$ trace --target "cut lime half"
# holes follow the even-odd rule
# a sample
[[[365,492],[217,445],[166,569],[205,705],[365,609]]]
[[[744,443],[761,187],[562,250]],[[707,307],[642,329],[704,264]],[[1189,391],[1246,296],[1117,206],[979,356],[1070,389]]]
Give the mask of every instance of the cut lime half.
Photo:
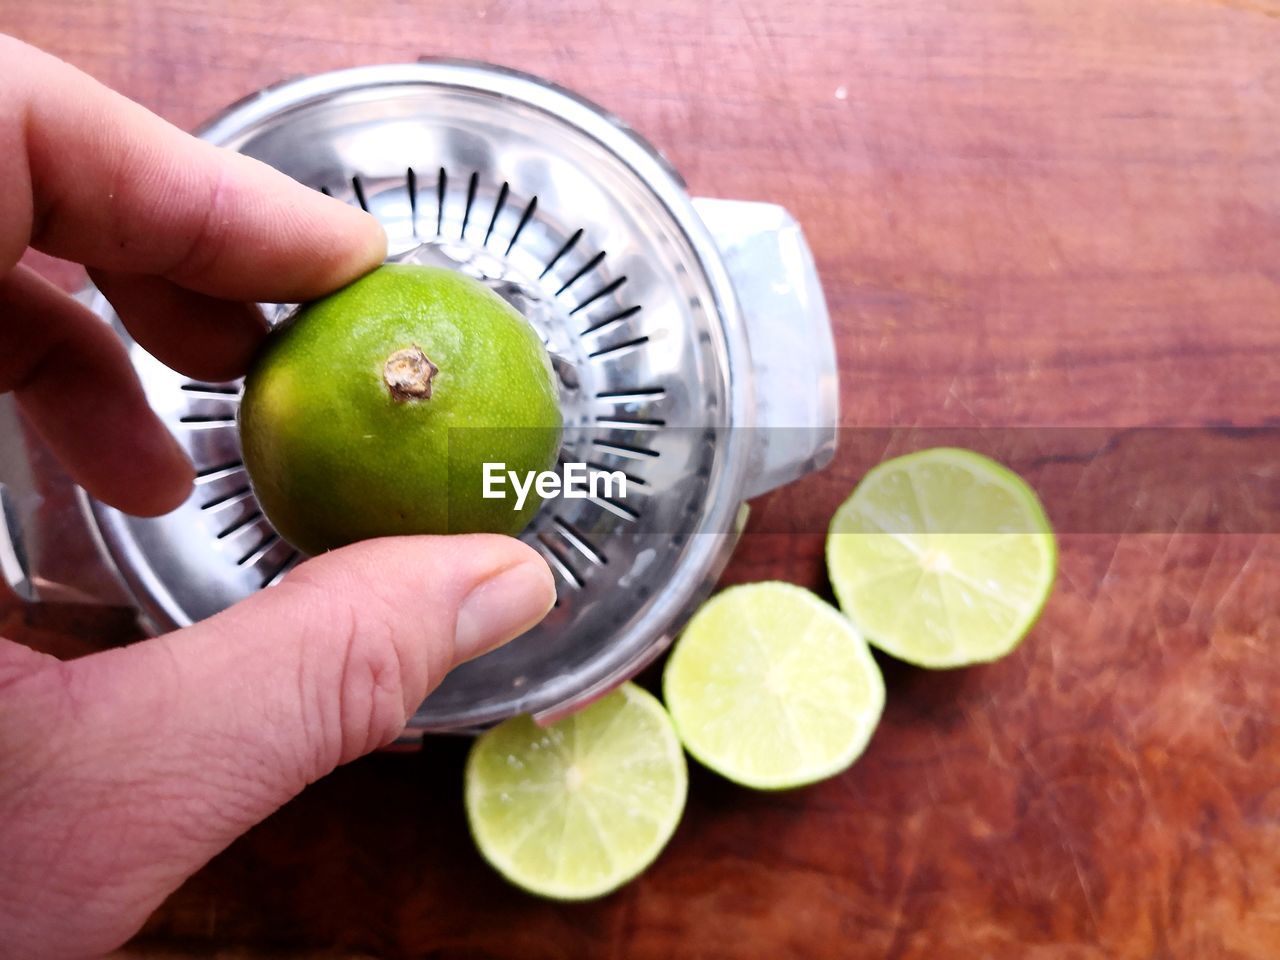
[[[1013,650],[1035,622],[1051,591],[1056,572],[1057,550],[1051,526],[1035,493],[1020,477],[991,459],[963,449],[934,448],[887,461],[871,469],[831,520],[827,543],[827,571],[841,607],[871,643],[895,657],[923,667],[954,667],[997,659]]]
[[[465,771],[465,803],[471,831],[484,857],[509,880],[535,894],[562,900],[588,899],[611,892],[644,870],[658,855],[674,831],[684,807],[687,793],[687,772],[683,753],[667,712],[653,696],[632,684],[625,684],[592,705],[548,728],[539,727],[528,716],[514,717],[480,736],[472,747]]]
[[[843,771],[862,753],[882,714],[885,694],[882,676],[865,642],[846,617],[805,589],[782,582],[765,582],[728,588],[704,605],[686,627],[664,669],[664,695],[679,734],[689,752],[707,767],[742,785],[763,789],[781,789],[809,784]]]

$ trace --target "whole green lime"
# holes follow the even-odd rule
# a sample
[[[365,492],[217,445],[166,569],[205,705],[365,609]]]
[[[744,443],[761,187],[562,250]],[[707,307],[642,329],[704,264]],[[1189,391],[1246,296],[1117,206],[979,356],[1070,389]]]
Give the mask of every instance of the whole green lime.
[[[521,314],[483,284],[447,268],[387,264],[331,295],[307,305],[269,335],[245,380],[239,423],[244,462],[264,514],[288,542],[312,554],[366,538],[402,534],[479,532],[518,533],[540,505],[533,488],[519,510],[508,470],[520,477],[554,467],[562,425],[554,373],[540,338]]]

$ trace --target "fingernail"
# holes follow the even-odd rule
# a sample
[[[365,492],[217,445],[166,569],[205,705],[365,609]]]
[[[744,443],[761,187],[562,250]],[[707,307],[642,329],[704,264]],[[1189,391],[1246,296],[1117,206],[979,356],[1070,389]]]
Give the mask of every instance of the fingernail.
[[[371,258],[377,263],[381,263],[389,253],[389,239],[385,227],[382,222],[372,215],[368,214],[369,219],[373,220],[376,231],[371,232],[369,239],[371,244],[370,248]]]
[[[465,598],[457,615],[455,646],[458,662],[472,659],[522,634],[542,620],[554,604],[555,590],[550,571],[542,562],[521,562],[478,584]]]

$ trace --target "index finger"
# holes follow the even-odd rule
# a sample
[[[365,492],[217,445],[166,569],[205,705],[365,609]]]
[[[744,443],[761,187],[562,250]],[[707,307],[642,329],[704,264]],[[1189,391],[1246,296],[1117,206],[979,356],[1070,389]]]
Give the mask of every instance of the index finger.
[[[14,265],[27,245],[96,268],[157,275],[201,293],[234,300],[304,301],[328,292],[375,267],[385,257],[386,236],[373,216],[310,189],[262,163],[192,137],[67,64],[11,38],[0,36],[0,89],[0,181],[17,188],[0,192],[0,273]]]

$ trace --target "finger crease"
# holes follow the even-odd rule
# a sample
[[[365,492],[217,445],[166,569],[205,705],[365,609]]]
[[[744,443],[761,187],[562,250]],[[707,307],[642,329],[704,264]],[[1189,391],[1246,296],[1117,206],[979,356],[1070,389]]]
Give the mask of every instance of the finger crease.
[[[18,125],[21,148],[18,155],[26,162],[26,177],[30,190],[30,202],[31,216],[28,232],[28,245],[39,248],[50,223],[54,222],[55,214],[59,205],[59,199],[46,190],[37,189],[35,180],[38,164],[33,161],[32,152],[35,145],[33,136],[32,98],[20,98],[22,102]]]
[[[24,364],[20,364],[17,374],[12,383],[0,382],[0,392],[12,392],[19,395],[24,391],[32,389],[43,380],[56,374],[57,363],[65,360],[72,351],[66,336],[61,334],[42,346],[36,356]]]
[[[184,250],[171,267],[162,272],[162,276],[181,285],[188,279],[205,273],[222,256],[225,232],[225,219],[221,216],[227,179],[227,175],[222,165],[218,165],[205,203],[201,222]]]

